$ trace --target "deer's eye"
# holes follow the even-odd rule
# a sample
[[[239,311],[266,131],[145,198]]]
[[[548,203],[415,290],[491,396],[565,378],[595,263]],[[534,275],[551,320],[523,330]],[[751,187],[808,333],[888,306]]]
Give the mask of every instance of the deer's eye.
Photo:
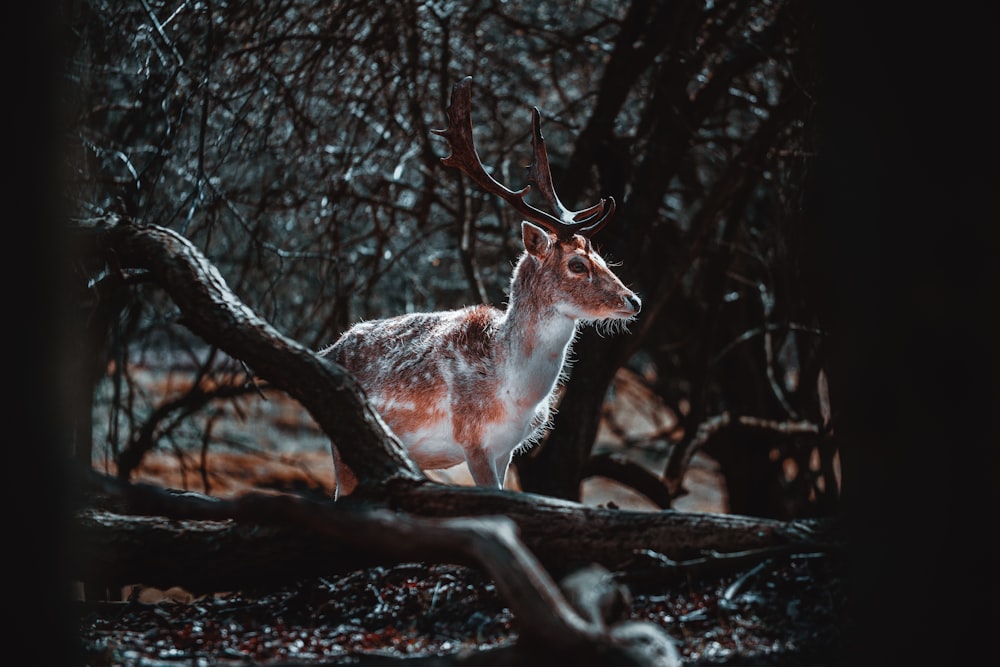
[[[569,260],[568,265],[569,270],[574,273],[579,274],[583,274],[588,272],[588,268],[586,263],[581,259],[577,257],[574,257]]]

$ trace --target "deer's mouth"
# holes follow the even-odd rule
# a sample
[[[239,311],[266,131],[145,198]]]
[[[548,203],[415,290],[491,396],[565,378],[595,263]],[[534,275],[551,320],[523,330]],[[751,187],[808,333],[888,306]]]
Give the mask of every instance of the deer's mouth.
[[[621,306],[617,312],[620,317],[625,318],[635,317],[641,310],[641,301],[636,295],[628,295],[630,296],[623,297]]]

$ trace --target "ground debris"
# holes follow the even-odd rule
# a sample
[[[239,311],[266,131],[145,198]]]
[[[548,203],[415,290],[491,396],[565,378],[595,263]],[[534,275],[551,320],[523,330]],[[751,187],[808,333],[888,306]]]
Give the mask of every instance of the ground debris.
[[[280,589],[218,593],[181,602],[173,598],[154,603],[78,601],[80,637],[89,667],[184,665],[355,664],[359,658],[375,656],[406,658],[454,655],[512,645],[518,638],[517,622],[491,582],[475,569],[448,565],[403,564],[392,567],[374,567],[334,579],[308,579]],[[770,560],[728,575],[650,578],[630,579],[627,573],[617,573],[633,592],[623,619],[649,621],[662,626],[675,641],[685,664],[741,664],[749,657],[767,665],[769,655],[782,665],[823,664],[814,658],[844,651],[844,633],[848,623],[843,558],[835,554],[812,554]]]

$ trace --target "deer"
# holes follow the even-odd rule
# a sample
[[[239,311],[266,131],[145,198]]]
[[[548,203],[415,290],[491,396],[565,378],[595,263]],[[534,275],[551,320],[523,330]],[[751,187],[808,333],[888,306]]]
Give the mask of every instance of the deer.
[[[355,376],[375,410],[421,470],[440,470],[466,462],[475,486],[503,488],[513,457],[538,443],[550,426],[559,385],[568,379],[568,359],[579,328],[585,324],[621,329],[639,314],[642,300],[619,279],[592,244],[591,238],[614,216],[615,202],[610,196],[583,210],[566,209],[554,191],[546,146],[541,133],[538,107],[532,107],[532,160],[526,171],[529,184],[515,192],[494,179],[482,164],[474,144],[471,111],[471,76],[453,85],[445,129],[431,130],[446,140],[451,153],[440,161],[462,172],[486,192],[500,197],[522,216],[521,235],[524,249],[514,265],[505,309],[483,303],[453,310],[407,314],[356,323],[319,354],[335,361]],[[533,185],[554,213],[548,213],[524,201]]]

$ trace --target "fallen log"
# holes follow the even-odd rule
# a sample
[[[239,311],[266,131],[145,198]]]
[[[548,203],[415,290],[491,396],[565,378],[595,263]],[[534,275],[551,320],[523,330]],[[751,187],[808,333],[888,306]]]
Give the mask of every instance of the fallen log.
[[[404,522],[504,517],[515,527],[520,541],[554,577],[594,563],[612,570],[622,569],[652,553],[677,561],[701,556],[767,549],[825,550],[843,545],[840,527],[829,519],[787,522],[741,516],[670,511],[646,512],[596,507],[524,493],[442,485],[429,481],[391,483],[379,499],[350,496],[335,502],[319,502],[291,495],[250,493],[227,501],[189,492],[178,493],[143,484],[124,485],[93,473],[92,478],[113,494],[78,511],[72,532],[75,579],[121,586],[138,583],[161,588],[177,586],[193,591],[220,591],[280,584],[296,577],[329,575],[412,559],[479,566],[478,561],[462,558],[449,548],[412,550],[385,538],[388,516]]]

